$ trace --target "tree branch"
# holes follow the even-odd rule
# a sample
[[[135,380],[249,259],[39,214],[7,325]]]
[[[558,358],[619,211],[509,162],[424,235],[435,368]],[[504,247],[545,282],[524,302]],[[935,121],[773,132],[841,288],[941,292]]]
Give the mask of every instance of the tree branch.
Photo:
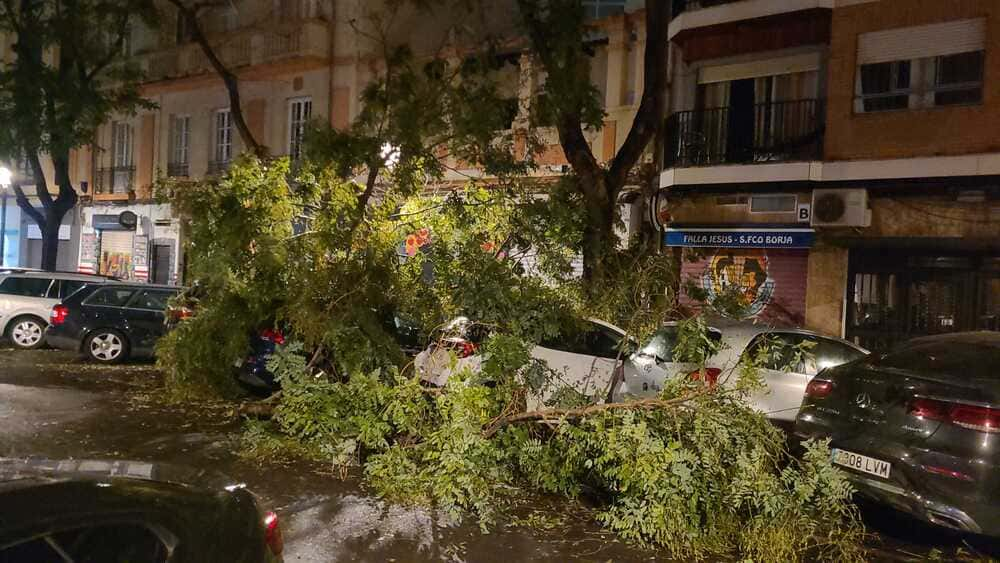
[[[658,399],[654,398],[623,402],[607,403],[572,409],[546,409],[519,413],[507,416],[503,416],[493,421],[484,428],[483,433],[484,437],[490,438],[503,428],[515,424],[529,422],[556,422],[569,419],[578,419],[605,412],[616,410],[655,410],[676,408],[710,391],[710,387],[704,387],[671,399]]]
[[[177,8],[179,17],[185,18],[190,26],[193,40],[197,43],[217,74],[222,80],[227,91],[230,102],[230,110],[233,121],[245,146],[258,158],[264,158],[268,155],[266,148],[255,139],[246,122],[242,111],[238,78],[223,62],[217,54],[204,33],[198,20],[198,11],[214,4],[210,3],[197,3],[190,7],[185,5],[182,0],[167,0]]]
[[[45,225],[45,217],[35,208],[31,204],[25,195],[20,184],[16,182],[11,185],[15,195],[15,200],[17,204],[21,209],[25,213],[34,220],[37,225],[41,228]]]

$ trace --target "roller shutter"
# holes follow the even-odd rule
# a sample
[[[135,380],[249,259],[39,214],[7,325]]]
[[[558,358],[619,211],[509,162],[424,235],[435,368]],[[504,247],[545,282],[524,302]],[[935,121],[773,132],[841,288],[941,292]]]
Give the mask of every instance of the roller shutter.
[[[858,65],[941,56],[984,50],[985,46],[986,23],[985,18],[975,18],[920,26],[900,28],[862,34],[858,35]]]

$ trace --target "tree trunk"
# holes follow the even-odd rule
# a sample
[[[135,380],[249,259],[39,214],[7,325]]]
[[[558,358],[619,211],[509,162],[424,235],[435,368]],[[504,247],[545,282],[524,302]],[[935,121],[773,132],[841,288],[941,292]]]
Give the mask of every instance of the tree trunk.
[[[44,226],[39,226],[42,237],[42,245],[41,268],[46,271],[53,271],[57,270],[58,249],[59,237],[58,239],[59,230],[64,212],[57,214],[55,208],[51,208],[45,211],[46,220]]]
[[[600,291],[607,272],[607,259],[615,243],[614,223],[615,219],[615,200],[608,192],[605,180],[599,176],[589,180],[597,185],[582,186],[585,196],[587,219],[583,235],[583,260],[584,264],[583,275],[588,287],[593,291]]]

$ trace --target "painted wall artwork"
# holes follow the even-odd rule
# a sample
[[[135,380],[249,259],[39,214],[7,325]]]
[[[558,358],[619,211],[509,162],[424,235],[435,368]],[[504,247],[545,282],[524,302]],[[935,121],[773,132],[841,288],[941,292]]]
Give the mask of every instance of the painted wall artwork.
[[[125,280],[130,280],[133,276],[133,267],[131,254],[120,252],[103,252],[101,258],[100,273],[120,279]]]
[[[808,250],[778,250],[727,248],[704,248],[700,249],[686,249],[681,273],[685,288],[681,298],[681,304],[694,310],[701,310],[701,302],[696,299],[701,296],[711,304],[723,297],[736,305],[746,319],[753,319],[777,326],[802,326],[805,321]]]

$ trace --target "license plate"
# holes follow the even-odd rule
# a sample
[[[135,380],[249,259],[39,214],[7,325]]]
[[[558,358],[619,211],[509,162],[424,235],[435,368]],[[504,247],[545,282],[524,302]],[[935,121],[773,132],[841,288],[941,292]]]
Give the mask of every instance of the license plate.
[[[842,466],[883,478],[888,479],[891,471],[891,463],[845,450],[835,449],[832,452],[833,463]]]

